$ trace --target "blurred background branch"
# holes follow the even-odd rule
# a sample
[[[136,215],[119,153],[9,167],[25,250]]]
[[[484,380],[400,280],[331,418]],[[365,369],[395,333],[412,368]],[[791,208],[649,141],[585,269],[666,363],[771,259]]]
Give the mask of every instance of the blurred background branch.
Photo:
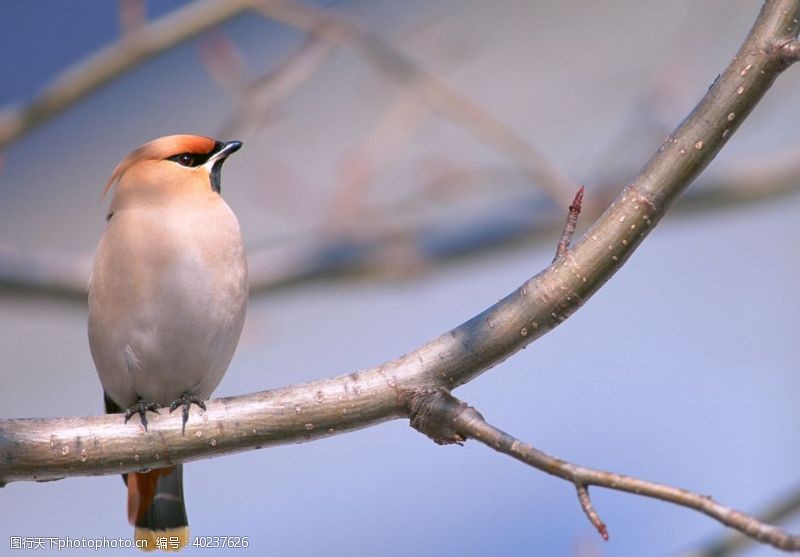
[[[113,79],[125,73],[144,61],[238,14],[252,4],[249,0],[228,0],[221,2],[214,0],[200,0],[148,24],[141,23],[139,14],[132,16],[137,20],[137,24],[130,23],[131,2],[121,2],[123,33],[119,41],[99,50],[54,78],[52,82],[28,104],[7,107],[0,111],[0,149],[4,149],[11,143],[62,112]]]
[[[490,203],[480,215],[457,222],[410,222],[391,227],[378,217],[365,227],[363,213],[352,214],[355,198],[343,189],[357,187],[362,178],[354,177],[355,183],[343,182],[340,187],[342,208],[332,208],[331,217],[348,223],[347,233],[325,234],[321,232],[308,238],[282,242],[250,252],[251,296],[268,293],[280,288],[299,286],[311,280],[340,279],[345,277],[390,276],[417,276],[428,266],[521,243],[551,242],[560,229],[564,216],[552,210],[536,193],[519,195],[510,200],[500,199]],[[675,214],[697,217],[713,211],[780,198],[800,190],[800,146],[790,146],[785,149],[734,162],[716,176],[700,178],[696,187],[685,194],[677,204]],[[85,304],[92,256],[28,252],[0,244],[0,290],[61,297]],[[587,202],[584,211],[586,218],[595,219],[612,187],[595,189],[588,185]],[[472,172],[472,180],[502,183],[506,176],[487,170]],[[430,188],[441,188],[446,184],[430,184]],[[406,257],[393,257],[404,252]],[[405,210],[399,200],[399,210]]]
[[[383,40],[340,17],[294,1],[240,0],[229,2],[199,1],[149,23],[145,22],[143,2],[120,3],[121,39],[66,71],[27,106],[5,108],[0,115],[0,147],[14,141],[134,66],[249,9],[303,31],[307,38],[267,73],[253,78],[233,43],[220,31],[199,45],[202,59],[217,84],[228,91],[235,103],[221,133],[225,137],[264,127],[278,112],[278,106],[315,74],[332,54],[332,46],[353,44],[378,71],[395,78],[401,91],[360,147],[343,160],[327,214],[312,234],[251,251],[251,291],[255,294],[323,278],[366,275],[415,276],[428,265],[527,241],[550,241],[559,228],[562,214],[535,189],[522,189],[510,199],[496,192],[514,177],[483,167],[431,176],[431,182],[407,199],[401,198],[377,208],[366,200],[374,177],[414,136],[434,110],[443,114],[500,151],[547,196],[565,206],[576,187],[513,130],[420,67]],[[800,188],[800,146],[792,145],[776,152],[754,155],[735,161],[716,175],[706,177],[681,200],[680,211],[710,210],[780,197]],[[0,290],[84,300],[91,255],[35,253],[0,244]],[[466,196],[470,181],[485,201],[485,209],[475,217],[444,223],[437,214],[431,218],[400,219],[396,216],[419,211],[413,202],[426,195],[444,195],[452,200]],[[598,182],[588,184],[586,215],[595,218],[633,173],[627,167],[614,176],[597,176]]]

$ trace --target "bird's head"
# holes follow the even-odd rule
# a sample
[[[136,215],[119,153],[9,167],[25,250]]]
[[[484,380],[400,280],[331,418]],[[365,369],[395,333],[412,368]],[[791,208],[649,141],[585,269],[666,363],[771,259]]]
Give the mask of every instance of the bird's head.
[[[188,135],[173,135],[159,138],[142,145],[123,159],[115,169],[105,188],[103,195],[116,186],[112,208],[132,202],[157,202],[187,195],[221,193],[221,168],[227,157],[241,148],[242,143],[238,141],[221,142],[204,136]]]

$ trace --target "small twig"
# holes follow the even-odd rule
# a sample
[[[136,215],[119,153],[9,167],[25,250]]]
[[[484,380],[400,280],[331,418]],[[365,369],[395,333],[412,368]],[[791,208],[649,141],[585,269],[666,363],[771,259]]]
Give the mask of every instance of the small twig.
[[[577,495],[582,508],[588,519],[597,530],[598,532],[605,541],[609,541],[609,535],[605,523],[600,518],[591,501],[587,485],[581,484],[576,484]]]
[[[572,203],[569,207],[569,211],[565,222],[562,231],[553,262],[562,257],[566,254],[569,247],[576,228],[578,217],[581,211],[584,192],[584,187],[581,186],[575,196]]]
[[[586,493],[585,498],[581,496],[581,489],[585,490],[592,485],[666,501],[701,512],[729,527],[737,530],[752,538],[783,550],[800,551],[800,538],[739,511],[716,502],[710,496],[697,494],[683,489],[655,483],[615,473],[583,467],[549,455],[489,424],[478,411],[457,399],[444,389],[408,394],[406,407],[413,427],[429,436],[446,434],[446,437],[464,439],[471,438],[497,451],[512,457],[532,467],[570,482],[577,486],[581,505],[594,526],[603,535],[605,527],[593,509]],[[417,417],[421,414],[426,417],[422,421]]]

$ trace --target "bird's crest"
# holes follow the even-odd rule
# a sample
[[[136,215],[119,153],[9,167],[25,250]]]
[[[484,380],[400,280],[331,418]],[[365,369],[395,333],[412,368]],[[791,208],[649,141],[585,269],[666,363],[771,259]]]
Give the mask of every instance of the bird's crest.
[[[159,138],[144,144],[136,149],[120,162],[114,170],[101,195],[101,199],[117,184],[127,170],[136,163],[147,160],[162,160],[180,153],[207,154],[213,150],[216,142],[211,138],[193,135],[173,135]]]

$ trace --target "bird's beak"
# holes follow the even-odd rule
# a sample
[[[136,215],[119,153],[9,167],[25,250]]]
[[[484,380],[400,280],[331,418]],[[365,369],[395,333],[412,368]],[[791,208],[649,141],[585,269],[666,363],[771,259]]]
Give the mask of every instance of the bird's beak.
[[[209,170],[210,181],[212,189],[217,193],[221,193],[221,167],[226,158],[241,148],[243,143],[239,141],[232,141],[219,144],[221,145],[214,154],[210,156],[207,162],[203,166]]]
[[[216,161],[220,161],[225,159],[232,154],[237,151],[242,147],[243,143],[240,141],[228,141],[230,142],[221,143],[222,146],[210,157],[206,164],[210,164],[213,165]]]

